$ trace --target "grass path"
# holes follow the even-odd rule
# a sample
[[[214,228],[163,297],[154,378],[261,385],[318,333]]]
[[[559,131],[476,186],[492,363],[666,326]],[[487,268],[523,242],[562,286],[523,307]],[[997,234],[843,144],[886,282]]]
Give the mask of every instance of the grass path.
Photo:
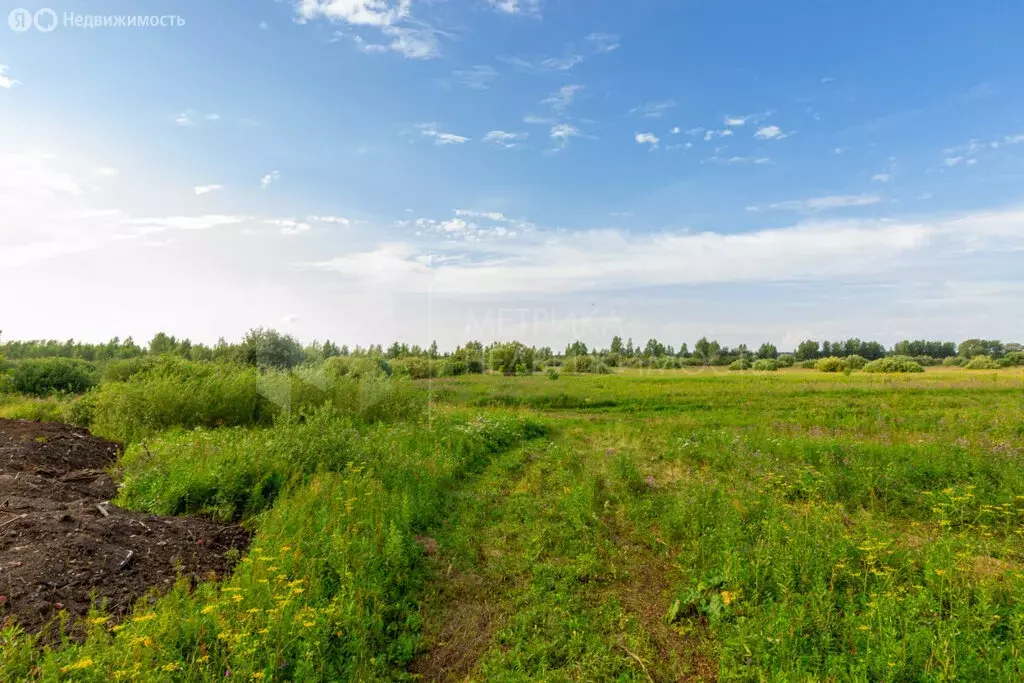
[[[642,545],[615,516],[617,498],[640,494],[626,489],[614,472],[615,452],[604,443],[614,436],[614,422],[595,420],[564,421],[556,434],[545,442],[535,442],[497,457],[473,483],[458,493],[451,513],[437,536],[437,551],[431,555],[428,595],[423,608],[424,639],[409,671],[427,680],[619,680],[623,681],[708,680],[715,678],[715,663],[708,656],[708,643],[695,636],[683,637],[664,621],[666,605],[671,603],[672,577],[677,575],[667,551]]]

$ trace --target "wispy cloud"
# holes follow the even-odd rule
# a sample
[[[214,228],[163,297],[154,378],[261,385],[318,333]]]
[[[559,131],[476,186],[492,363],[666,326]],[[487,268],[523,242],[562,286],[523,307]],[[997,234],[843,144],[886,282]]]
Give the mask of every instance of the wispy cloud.
[[[612,34],[595,32],[588,35],[586,38],[594,48],[596,52],[601,53],[612,52],[620,47],[620,40],[618,35]]]
[[[425,123],[416,125],[416,127],[424,137],[433,138],[434,144],[440,146],[454,144],[461,144],[470,140],[471,138],[447,132],[440,131],[436,123]]]
[[[563,114],[572,103],[577,93],[584,88],[582,85],[564,85],[557,91],[541,102],[541,104],[547,104],[555,111]]]
[[[389,26],[408,17],[412,0],[297,0],[296,9],[300,22],[323,18],[332,21],[340,21],[359,26],[371,26],[380,27]]]
[[[630,109],[630,113],[645,118],[660,118],[676,106],[675,100],[666,100],[662,101],[651,101]]]
[[[222,190],[224,186],[217,184],[207,185],[196,186],[193,188],[196,195],[203,195]]]
[[[534,72],[567,71],[578,65],[584,61],[583,57],[577,54],[568,54],[561,57],[551,57],[527,59],[521,57],[499,56],[497,60],[521,69]]]
[[[773,210],[779,210],[794,211],[804,213],[814,213],[824,211],[868,206],[881,202],[882,198],[875,194],[862,194],[858,195],[834,195],[798,200],[790,200],[768,204],[765,208]],[[748,207],[748,210],[757,211],[762,207]]]
[[[637,143],[642,145],[646,144],[650,145],[650,149],[655,149],[658,147],[660,140],[655,134],[647,132],[649,133],[638,133],[633,137]]]
[[[472,90],[485,90],[489,89],[494,79],[498,76],[498,72],[492,67],[484,65],[477,65],[468,69],[456,70],[451,72],[452,78],[461,85]]]
[[[567,123],[560,123],[552,127],[549,132],[550,138],[556,142],[556,149],[563,149],[568,146],[573,137],[582,137],[581,131],[576,127]]]
[[[193,126],[202,121],[213,122],[219,121],[221,117],[218,113],[212,112],[203,114],[193,109],[186,109],[174,117],[173,121],[176,125],[184,127]]]
[[[346,217],[325,215],[312,215],[307,217],[307,221],[344,225],[349,225],[358,222]]]
[[[308,223],[289,218],[287,219],[266,219],[261,222],[278,227],[282,235],[298,235],[310,231],[311,227]]]
[[[0,64],[0,88],[6,89],[10,89],[19,84],[21,82],[7,75],[8,66]]]
[[[520,15],[537,16],[540,14],[541,0],[488,0],[489,4],[497,11],[505,14],[514,15]]]
[[[261,177],[260,183],[262,189],[266,189],[272,184],[276,182],[280,179],[281,175],[279,171],[274,170]]]
[[[759,128],[755,134],[755,137],[762,140],[781,140],[788,137],[793,133],[784,133],[780,127],[776,125],[770,125]]]
[[[528,138],[528,133],[522,132],[508,132],[500,130],[491,130],[482,138],[482,142],[498,147],[509,149],[519,146],[522,142]]]

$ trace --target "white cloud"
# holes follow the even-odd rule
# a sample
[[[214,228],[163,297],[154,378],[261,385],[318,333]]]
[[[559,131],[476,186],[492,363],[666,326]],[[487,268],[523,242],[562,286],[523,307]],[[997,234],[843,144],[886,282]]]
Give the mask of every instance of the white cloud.
[[[540,12],[541,0],[488,0],[489,4],[497,11],[507,14],[537,15]]]
[[[281,235],[291,236],[301,234],[310,231],[311,227],[308,223],[291,219],[266,219],[261,222],[266,224],[275,226],[280,228]]]
[[[532,115],[528,115],[523,118],[524,123],[532,125],[544,125],[549,126],[557,124],[559,120],[549,117],[544,117]]]
[[[790,135],[789,133],[784,133],[779,126],[774,125],[770,125],[759,128],[755,134],[756,138],[764,140],[780,140],[784,139]]]
[[[832,150],[832,153],[836,155],[840,155],[845,153],[851,149],[846,146],[838,146]]]
[[[449,260],[430,267],[422,254],[410,245],[388,243],[368,252],[302,265],[307,268],[337,272],[351,278],[389,281],[400,289],[456,295],[482,295],[537,294],[636,287],[737,282],[762,282],[821,279],[877,273],[903,256],[926,247],[933,232],[928,226],[909,224],[811,222],[791,227],[743,234],[697,233],[686,232],[633,235],[611,229],[540,235],[505,245],[499,258]]]
[[[120,172],[116,169],[111,167],[98,167],[93,169],[93,173],[98,176],[104,178],[113,178],[118,176]]]
[[[322,216],[312,215],[307,217],[307,221],[345,225],[349,225],[355,222],[348,218],[337,216]]]
[[[885,184],[889,183],[893,179],[894,175],[892,172],[881,172],[873,175],[871,181],[880,183]]]
[[[678,135],[681,131],[681,127],[676,126],[671,129],[670,133],[674,135]]]
[[[809,213],[837,209],[868,206],[881,202],[882,198],[875,194],[862,194],[860,195],[838,195],[819,197],[801,200],[791,200],[769,204],[766,208],[778,210],[789,210]]]
[[[644,118],[661,118],[666,113],[677,105],[674,100],[666,100],[662,101],[651,101],[630,109],[630,113],[638,115]]]
[[[470,140],[471,138],[447,132],[439,131],[436,123],[424,123],[416,126],[422,135],[433,139],[435,145],[441,146],[453,144],[461,144]]]
[[[591,33],[586,38],[594,47],[598,53],[602,53],[614,51],[620,47],[619,37],[618,35],[603,33]]]
[[[575,97],[576,93],[583,89],[583,85],[565,85],[547,98],[542,100],[541,104],[547,104],[556,112],[563,113],[572,103]]]
[[[489,89],[492,81],[498,76],[498,72],[492,67],[484,65],[477,65],[468,69],[458,70],[454,70],[451,74],[454,80],[466,87],[473,90],[485,90]]]
[[[341,21],[355,25],[385,27],[408,17],[412,0],[298,0],[297,11],[300,21],[307,21],[322,18],[334,21]]]
[[[264,31],[269,30],[269,27],[266,21],[261,21],[258,26],[259,29]]]
[[[261,187],[266,190],[272,183],[276,182],[280,179],[281,175],[279,171],[273,170],[262,177],[260,181]]]
[[[565,148],[573,137],[581,137],[582,135],[579,129],[572,125],[567,123],[562,123],[554,126],[550,129],[550,137],[556,141],[557,147],[559,149]]]
[[[440,45],[435,30],[423,27],[413,28],[394,26],[387,26],[382,29],[383,34],[393,39],[386,45],[387,49],[400,54],[410,59],[434,59],[440,54]]]
[[[212,185],[196,186],[193,188],[196,195],[204,195],[213,192],[219,191],[223,189],[223,186],[218,184],[214,184]]]
[[[193,109],[186,109],[175,116],[173,120],[176,125],[184,127],[192,126],[203,120],[211,122],[216,121],[220,119],[220,115],[214,112],[202,114]]]
[[[945,166],[950,167],[954,167],[958,165],[965,160],[965,156],[957,156],[955,157],[949,157],[944,160]]]
[[[658,147],[660,139],[652,133],[638,133],[633,137],[638,144],[649,144],[652,150]]]
[[[20,81],[13,79],[7,75],[8,66],[6,65],[0,64],[0,88],[6,89],[10,89],[20,84]]]
[[[500,61],[525,70],[537,72],[566,71],[570,70],[574,67],[583,62],[583,57],[577,54],[568,54],[562,57],[558,57],[536,58],[532,60],[519,57],[515,57],[501,56],[497,58]]]
[[[743,126],[751,116],[728,116],[728,114],[725,118],[725,125],[730,126]]]
[[[499,130],[489,131],[483,138],[481,142],[508,149],[518,146],[520,142],[528,138],[528,133],[510,132]]]
[[[1024,143],[1024,134],[1017,134],[1013,135],[1010,135],[1005,138],[1005,144],[1015,144]]]

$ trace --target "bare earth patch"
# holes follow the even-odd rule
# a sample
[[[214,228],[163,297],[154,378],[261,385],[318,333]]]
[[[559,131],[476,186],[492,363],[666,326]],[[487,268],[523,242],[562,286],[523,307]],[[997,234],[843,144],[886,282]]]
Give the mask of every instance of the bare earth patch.
[[[116,493],[118,487],[106,470],[115,462],[120,446],[89,435],[87,431],[60,424],[0,419],[0,627],[11,618],[29,632],[43,632],[45,640],[56,637],[55,619],[64,612],[70,617],[67,629],[72,634],[82,633],[75,623],[94,606],[104,605],[106,612],[116,619],[127,613],[134,601],[153,589],[166,591],[180,575],[194,582],[230,571],[229,550],[244,550],[251,536],[242,528],[196,518],[162,517],[124,510],[107,503]]]

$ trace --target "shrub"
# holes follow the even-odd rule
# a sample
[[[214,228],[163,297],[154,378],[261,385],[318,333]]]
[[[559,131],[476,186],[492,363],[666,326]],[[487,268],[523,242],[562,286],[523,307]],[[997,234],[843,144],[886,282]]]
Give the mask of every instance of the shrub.
[[[331,380],[346,376],[356,379],[380,377],[386,377],[391,375],[392,371],[391,365],[383,359],[366,357],[348,357],[337,356],[326,359],[322,366],[325,373]]]
[[[969,370],[991,370],[998,369],[1002,366],[987,355],[979,355],[973,357],[964,367]]]
[[[532,373],[534,361],[533,356],[533,349],[519,342],[511,342],[497,345],[491,349],[490,354],[491,366],[494,371],[507,375]]]
[[[1024,366],[1024,351],[1017,351],[1008,353],[1000,360],[1000,364],[1004,367]]]
[[[924,372],[924,368],[918,363],[909,357],[903,356],[890,356],[872,361],[864,366],[863,371],[871,373],[917,373]]]
[[[83,360],[64,358],[41,358],[21,361],[15,368],[12,374],[11,383],[15,391],[36,396],[45,396],[56,393],[83,393],[97,384],[97,371],[94,365]]]
[[[757,360],[752,364],[752,369],[756,371],[777,371],[779,366],[777,361],[775,359],[767,358]]]
[[[832,373],[842,372],[846,370],[847,366],[843,358],[833,356],[831,357],[823,358],[816,361],[815,368],[816,369],[821,372]]]
[[[412,357],[403,359],[391,361],[390,365],[393,375],[397,377],[407,377],[416,380],[433,378],[438,376],[439,365],[426,358],[416,357]]]
[[[698,358],[694,357],[686,357],[678,359],[679,367],[694,367],[703,365],[702,361]]]
[[[733,362],[727,367],[731,371],[743,371],[751,369],[751,363],[745,359],[739,359]]]
[[[804,360],[798,363],[798,367],[805,369],[815,369],[817,361],[812,359]]]
[[[558,380],[560,376],[559,372],[554,368],[549,368],[547,372],[547,376],[549,380]]]
[[[152,369],[157,361],[157,357],[151,356],[140,356],[135,358],[114,360],[107,363],[102,372],[102,382],[119,382],[126,381],[138,374],[149,371]]]
[[[869,362],[864,357],[855,354],[846,357],[844,360],[846,367],[851,370],[860,370]]]
[[[469,374],[469,363],[463,360],[455,359],[446,359],[441,364],[438,370],[438,376],[449,377],[461,376]]]
[[[783,368],[788,368],[792,367],[795,363],[795,357],[790,354],[781,354],[776,360],[778,367]]]
[[[575,373],[590,373],[607,374],[608,370],[606,366],[602,363],[596,357],[587,355],[580,355],[567,358],[564,363],[563,368],[566,372]],[[604,372],[598,369],[599,366],[604,367]]]

